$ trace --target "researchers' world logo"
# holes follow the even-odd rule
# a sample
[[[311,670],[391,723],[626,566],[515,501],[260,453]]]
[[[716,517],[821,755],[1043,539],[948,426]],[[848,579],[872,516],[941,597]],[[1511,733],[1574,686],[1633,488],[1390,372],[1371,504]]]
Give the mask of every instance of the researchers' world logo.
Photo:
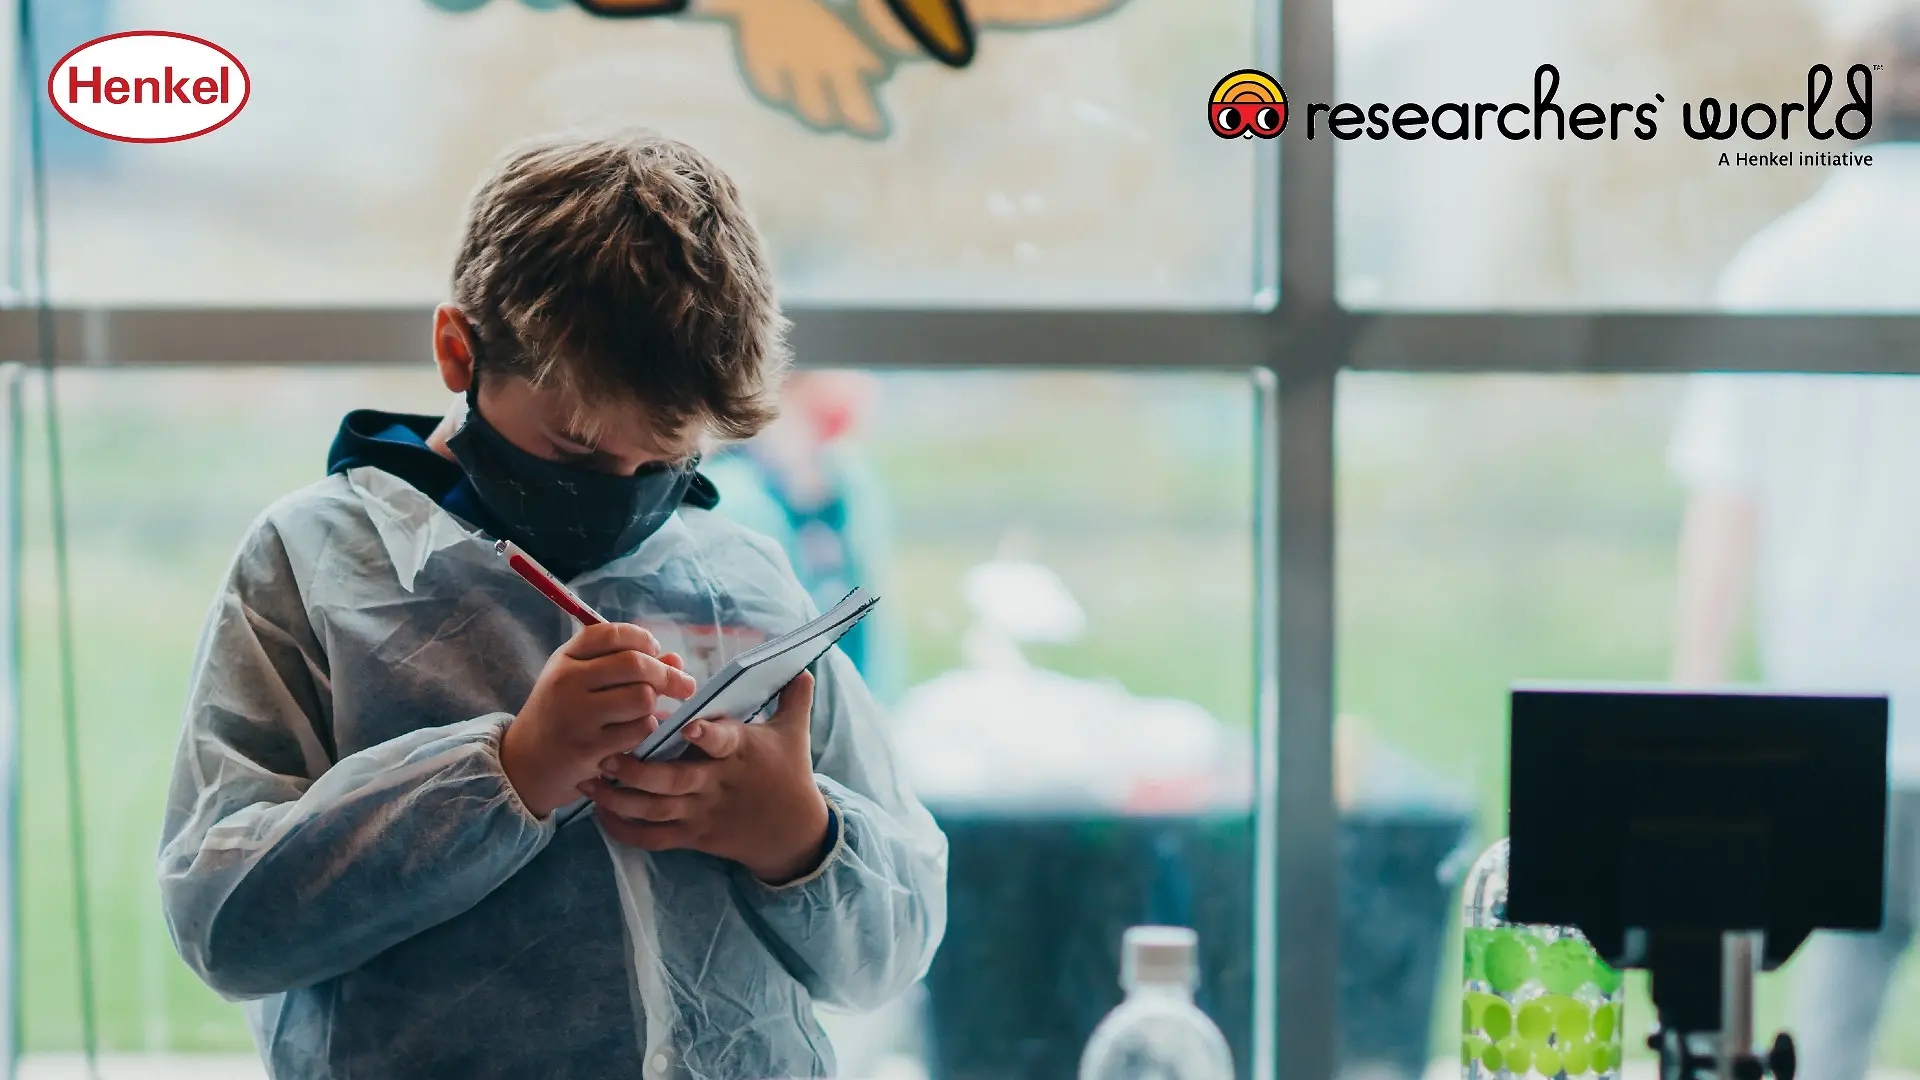
[[[1209,103],[1209,123],[1214,134],[1223,139],[1251,138],[1274,139],[1286,128],[1288,114],[1284,92],[1278,82],[1269,75],[1256,69],[1242,69],[1226,75],[1214,86]]]
[[[1304,113],[1305,138],[1313,140],[1325,135],[1341,141],[1432,138],[1443,141],[1650,140],[1658,136],[1661,107],[1668,104],[1664,92],[1639,101],[1561,100],[1562,72],[1552,63],[1535,68],[1531,100],[1414,102],[1335,102],[1304,100],[1294,104]],[[1879,67],[1857,62],[1845,68],[1844,82],[1828,64],[1815,64],[1806,69],[1804,97],[1785,85],[1780,96],[1736,100],[1710,96],[1678,103],[1681,133],[1695,141],[1784,140],[1803,134],[1820,142],[1837,137],[1855,143],[1872,132],[1874,73]],[[1277,138],[1287,126],[1291,111],[1277,79],[1250,67],[1232,72],[1215,83],[1208,105],[1210,129],[1220,138]]]
[[[101,137],[129,143],[172,143],[210,133],[235,119],[250,98],[250,78],[235,54],[205,39],[169,31],[131,31],[101,37],[74,48],[51,67],[46,90],[55,111],[78,128]]]

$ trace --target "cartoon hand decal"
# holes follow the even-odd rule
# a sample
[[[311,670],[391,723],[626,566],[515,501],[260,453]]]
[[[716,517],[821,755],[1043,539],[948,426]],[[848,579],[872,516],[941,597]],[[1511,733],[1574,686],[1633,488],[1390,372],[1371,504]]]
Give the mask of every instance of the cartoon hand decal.
[[[845,130],[867,137],[883,137],[887,127],[872,85],[888,73],[887,65],[837,14],[818,0],[738,0],[702,5],[702,10],[729,19],[733,24],[739,61],[754,92],[768,104],[789,111],[817,130]]]

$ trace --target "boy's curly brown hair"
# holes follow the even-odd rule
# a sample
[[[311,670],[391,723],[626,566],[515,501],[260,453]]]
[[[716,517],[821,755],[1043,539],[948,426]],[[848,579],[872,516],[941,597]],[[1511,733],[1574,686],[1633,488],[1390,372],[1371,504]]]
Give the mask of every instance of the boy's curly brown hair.
[[[474,193],[453,271],[452,299],[474,330],[477,371],[512,373],[566,394],[582,427],[591,434],[607,404],[638,404],[660,434],[684,432],[695,424],[724,439],[748,439],[775,416],[777,387],[789,362],[785,330],[762,245],[734,183],[715,163],[686,144],[640,128],[607,135],[546,137],[516,146],[502,156]]]

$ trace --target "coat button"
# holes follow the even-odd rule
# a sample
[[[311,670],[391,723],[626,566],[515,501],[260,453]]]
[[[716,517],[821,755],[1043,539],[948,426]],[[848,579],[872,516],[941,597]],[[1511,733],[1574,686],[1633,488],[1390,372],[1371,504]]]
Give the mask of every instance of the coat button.
[[[654,1074],[664,1076],[670,1068],[670,1061],[668,1055],[664,1053],[655,1053],[649,1063],[650,1069]]]

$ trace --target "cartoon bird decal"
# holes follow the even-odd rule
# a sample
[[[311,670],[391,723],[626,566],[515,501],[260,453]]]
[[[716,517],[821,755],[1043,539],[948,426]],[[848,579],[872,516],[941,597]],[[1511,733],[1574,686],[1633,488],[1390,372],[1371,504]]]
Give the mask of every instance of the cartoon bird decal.
[[[751,90],[762,102],[821,132],[841,131],[867,138],[885,138],[889,128],[876,92],[899,65],[927,56],[955,70],[969,67],[976,54],[979,29],[1069,26],[1112,11],[1127,0],[814,0],[573,0],[582,10],[609,18],[681,16],[722,21],[732,25],[735,54]],[[427,0],[444,11],[465,12],[484,6],[490,0]],[[545,9],[562,6],[565,0],[520,0],[526,6]]]

